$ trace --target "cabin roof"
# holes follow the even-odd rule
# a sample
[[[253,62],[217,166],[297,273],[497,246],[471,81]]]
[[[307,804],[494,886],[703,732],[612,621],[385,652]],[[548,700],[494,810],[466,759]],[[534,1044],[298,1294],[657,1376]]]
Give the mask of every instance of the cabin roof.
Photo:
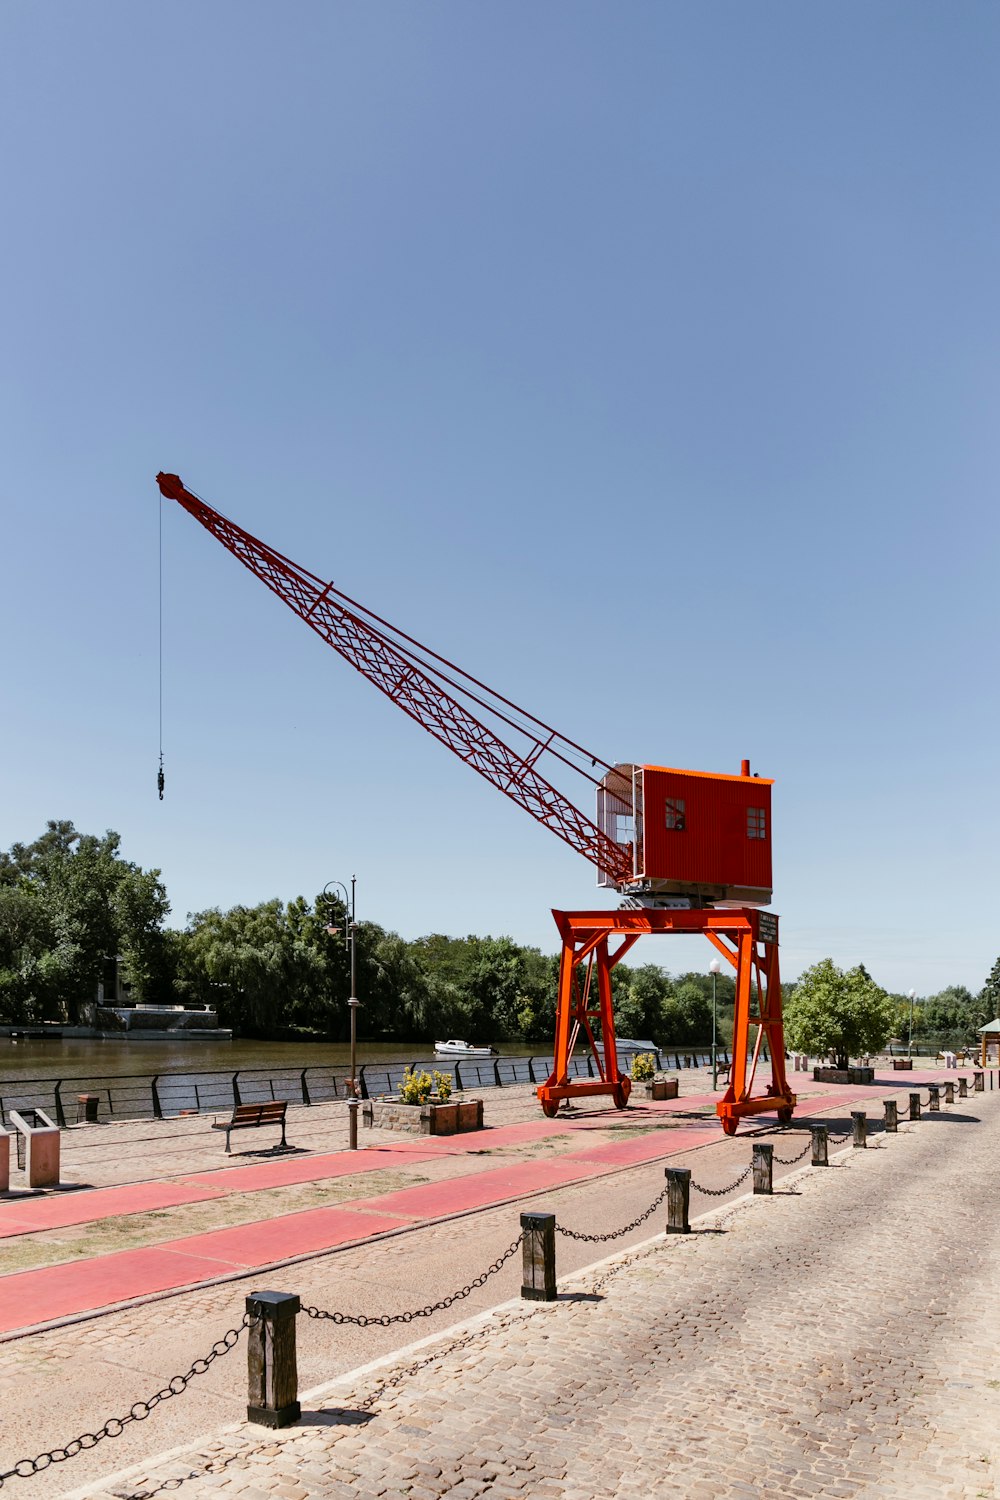
[[[643,769],[653,771],[719,781],[728,781],[746,784],[756,782],[762,785],[774,785],[774,779],[762,777],[755,775],[747,777],[737,774],[717,773],[701,771],[688,770],[680,768],[649,765],[644,765]]]

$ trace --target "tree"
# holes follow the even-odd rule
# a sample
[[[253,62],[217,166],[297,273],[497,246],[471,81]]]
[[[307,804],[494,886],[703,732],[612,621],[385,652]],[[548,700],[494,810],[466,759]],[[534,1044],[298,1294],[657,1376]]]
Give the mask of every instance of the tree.
[[[49,980],[42,977],[42,961],[56,943],[47,909],[37,886],[21,876],[0,884],[0,1016],[10,1022],[36,1021],[48,1018],[52,1005]]]
[[[0,1014],[15,1019],[78,1020],[83,1006],[93,1001],[108,958],[122,957],[126,976],[136,999],[145,999],[168,978],[164,969],[165,948],[162,924],[170,908],[158,870],[145,871],[120,856],[120,836],[109,829],[102,838],[78,833],[71,821],[50,821],[41,837],[29,845],[18,843],[0,857]]]
[[[712,1021],[712,1010],[710,998],[705,995],[699,976],[685,976],[677,985],[673,996],[664,1009],[664,1028],[666,1036],[680,1045],[691,1045],[705,1042],[711,1037]]]
[[[708,974],[689,972],[674,978],[658,965],[647,964],[631,971],[622,963],[613,972],[613,994],[616,1028],[622,1036],[652,1040],[659,1045],[681,1047],[708,1043],[712,1032],[712,979]],[[723,1012],[733,1004],[734,982],[728,975],[719,975],[717,982],[718,1007],[721,1021]],[[720,1025],[720,1036],[725,1029]]]
[[[487,938],[474,941],[474,961],[467,985],[480,1019],[480,1029],[488,1033],[488,1040],[506,1039],[516,1034],[521,992],[521,950],[509,937]]]
[[[642,1040],[659,1040],[664,1034],[664,1010],[674,991],[669,976],[657,964],[646,964],[633,970],[619,964],[612,972],[613,986],[612,991],[616,1030],[624,1037]]]
[[[411,946],[396,933],[388,932],[377,924],[366,922],[358,926],[358,994],[361,1004],[358,1014],[358,1023],[365,1035],[408,1040],[421,1031],[425,1013],[426,977]],[[349,1023],[346,1006],[342,1016]]]
[[[508,937],[479,937],[451,938],[437,933],[418,939],[410,947],[425,982],[419,1013],[414,1015],[414,1030],[428,1039],[444,1036],[476,1037],[488,1041],[551,1035],[551,1019],[554,1014],[555,962],[534,948],[523,948]]]
[[[862,964],[844,973],[828,957],[804,972],[784,1005],[784,1026],[786,1039],[792,1048],[815,1055],[835,1054],[838,1067],[846,1068],[850,1057],[880,1050],[892,1033],[896,1018],[896,1008],[891,996],[874,982]]]
[[[979,998],[982,1013],[985,1018],[979,1025],[987,1024],[992,1020],[1000,1016],[1000,957],[998,957],[980,993]]]
[[[260,1032],[296,1025],[313,1025],[326,1018],[328,966],[317,935],[303,929],[306,905],[300,900],[286,907],[277,898],[252,908],[238,906],[225,913],[216,908],[193,915],[181,949],[180,976],[185,993],[217,1008],[222,1023],[240,1031]]]
[[[995,1012],[987,1008],[982,996],[976,997],[965,986],[952,985],[934,995],[916,1002],[914,1031],[918,1033],[929,1033],[933,1035],[958,1035],[965,1039],[975,1038],[978,1028],[994,1018]]]

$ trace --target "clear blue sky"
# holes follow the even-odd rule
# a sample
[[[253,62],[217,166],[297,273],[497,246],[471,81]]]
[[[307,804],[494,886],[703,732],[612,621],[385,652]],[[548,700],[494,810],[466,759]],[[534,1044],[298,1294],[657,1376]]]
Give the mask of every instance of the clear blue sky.
[[[157,801],[157,469],[174,470],[222,511],[606,757],[735,772],[742,756],[775,781],[775,909],[782,914],[785,975],[828,953],[898,989],[981,984],[1000,949],[997,786],[998,351],[1000,8],[986,0],[839,4],[456,0],[49,4],[7,0],[0,12],[0,126],[4,140],[2,266],[3,721],[0,845],[36,837],[50,816],[121,833],[126,856],[163,870],[178,926],[191,910],[307,893],[357,872],[360,911],[403,933],[493,931],[555,950],[549,907],[602,905],[589,866],[436,745],[323,645],[174,504],[164,510],[166,801]],[[635,954],[673,969],[708,964],[709,947],[663,941]]]

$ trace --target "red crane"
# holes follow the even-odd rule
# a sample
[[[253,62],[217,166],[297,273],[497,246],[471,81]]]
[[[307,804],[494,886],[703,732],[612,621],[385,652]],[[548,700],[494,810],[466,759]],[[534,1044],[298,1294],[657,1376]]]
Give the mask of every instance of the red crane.
[[[611,999],[611,970],[644,932],[703,931],[736,970],[732,1080],[718,1109],[724,1128],[732,1134],[741,1115],[776,1109],[787,1120],[796,1101],[785,1080],[777,948],[777,917],[756,909],[770,900],[770,782],[750,775],[747,761],[738,777],[605,762],[228,519],[185,487],[177,475],[160,473],[156,479],[163,497],[175,500],[356,669],[449,749],[593,864],[600,884],[624,895],[624,909],[617,912],[554,913],[563,941],[553,1073],[537,1091],[544,1112],[554,1115],[562,1098],[609,1093],[620,1109],[627,1103],[631,1081],[618,1069]],[[545,757],[583,776],[597,792],[597,820],[589,818],[538,770]],[[597,1065],[597,1078],[571,1077],[573,1047],[582,1031]],[[773,1063],[767,1094],[752,1097],[757,1060],[766,1039]],[[596,1040],[593,1023],[599,1020],[601,1041]],[[596,1008],[591,996],[596,969]],[[750,1025],[758,1031],[751,1046]]]

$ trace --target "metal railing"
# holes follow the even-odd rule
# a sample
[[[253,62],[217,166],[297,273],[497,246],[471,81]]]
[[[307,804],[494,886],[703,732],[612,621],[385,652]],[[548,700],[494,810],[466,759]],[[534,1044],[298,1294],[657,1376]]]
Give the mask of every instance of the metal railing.
[[[284,1100],[305,1106],[348,1098],[349,1069],[346,1065],[175,1071],[129,1075],[80,1074],[61,1078],[30,1079],[14,1075],[0,1079],[0,1120],[8,1121],[10,1110],[43,1109],[62,1127],[85,1118],[81,1097],[98,1098],[97,1113],[101,1120],[164,1119],[184,1114],[229,1110],[239,1104]],[[372,1062],[358,1068],[359,1089],[362,1099],[396,1093],[408,1068],[436,1070],[450,1077],[455,1091],[543,1083],[554,1068],[552,1056],[506,1057],[459,1060],[417,1056],[412,1062]],[[654,1049],[657,1069],[710,1066],[710,1054],[702,1047],[683,1052]],[[570,1076],[576,1079],[597,1076],[593,1058],[589,1054],[572,1059]],[[619,1047],[619,1062],[627,1071],[635,1051]]]

